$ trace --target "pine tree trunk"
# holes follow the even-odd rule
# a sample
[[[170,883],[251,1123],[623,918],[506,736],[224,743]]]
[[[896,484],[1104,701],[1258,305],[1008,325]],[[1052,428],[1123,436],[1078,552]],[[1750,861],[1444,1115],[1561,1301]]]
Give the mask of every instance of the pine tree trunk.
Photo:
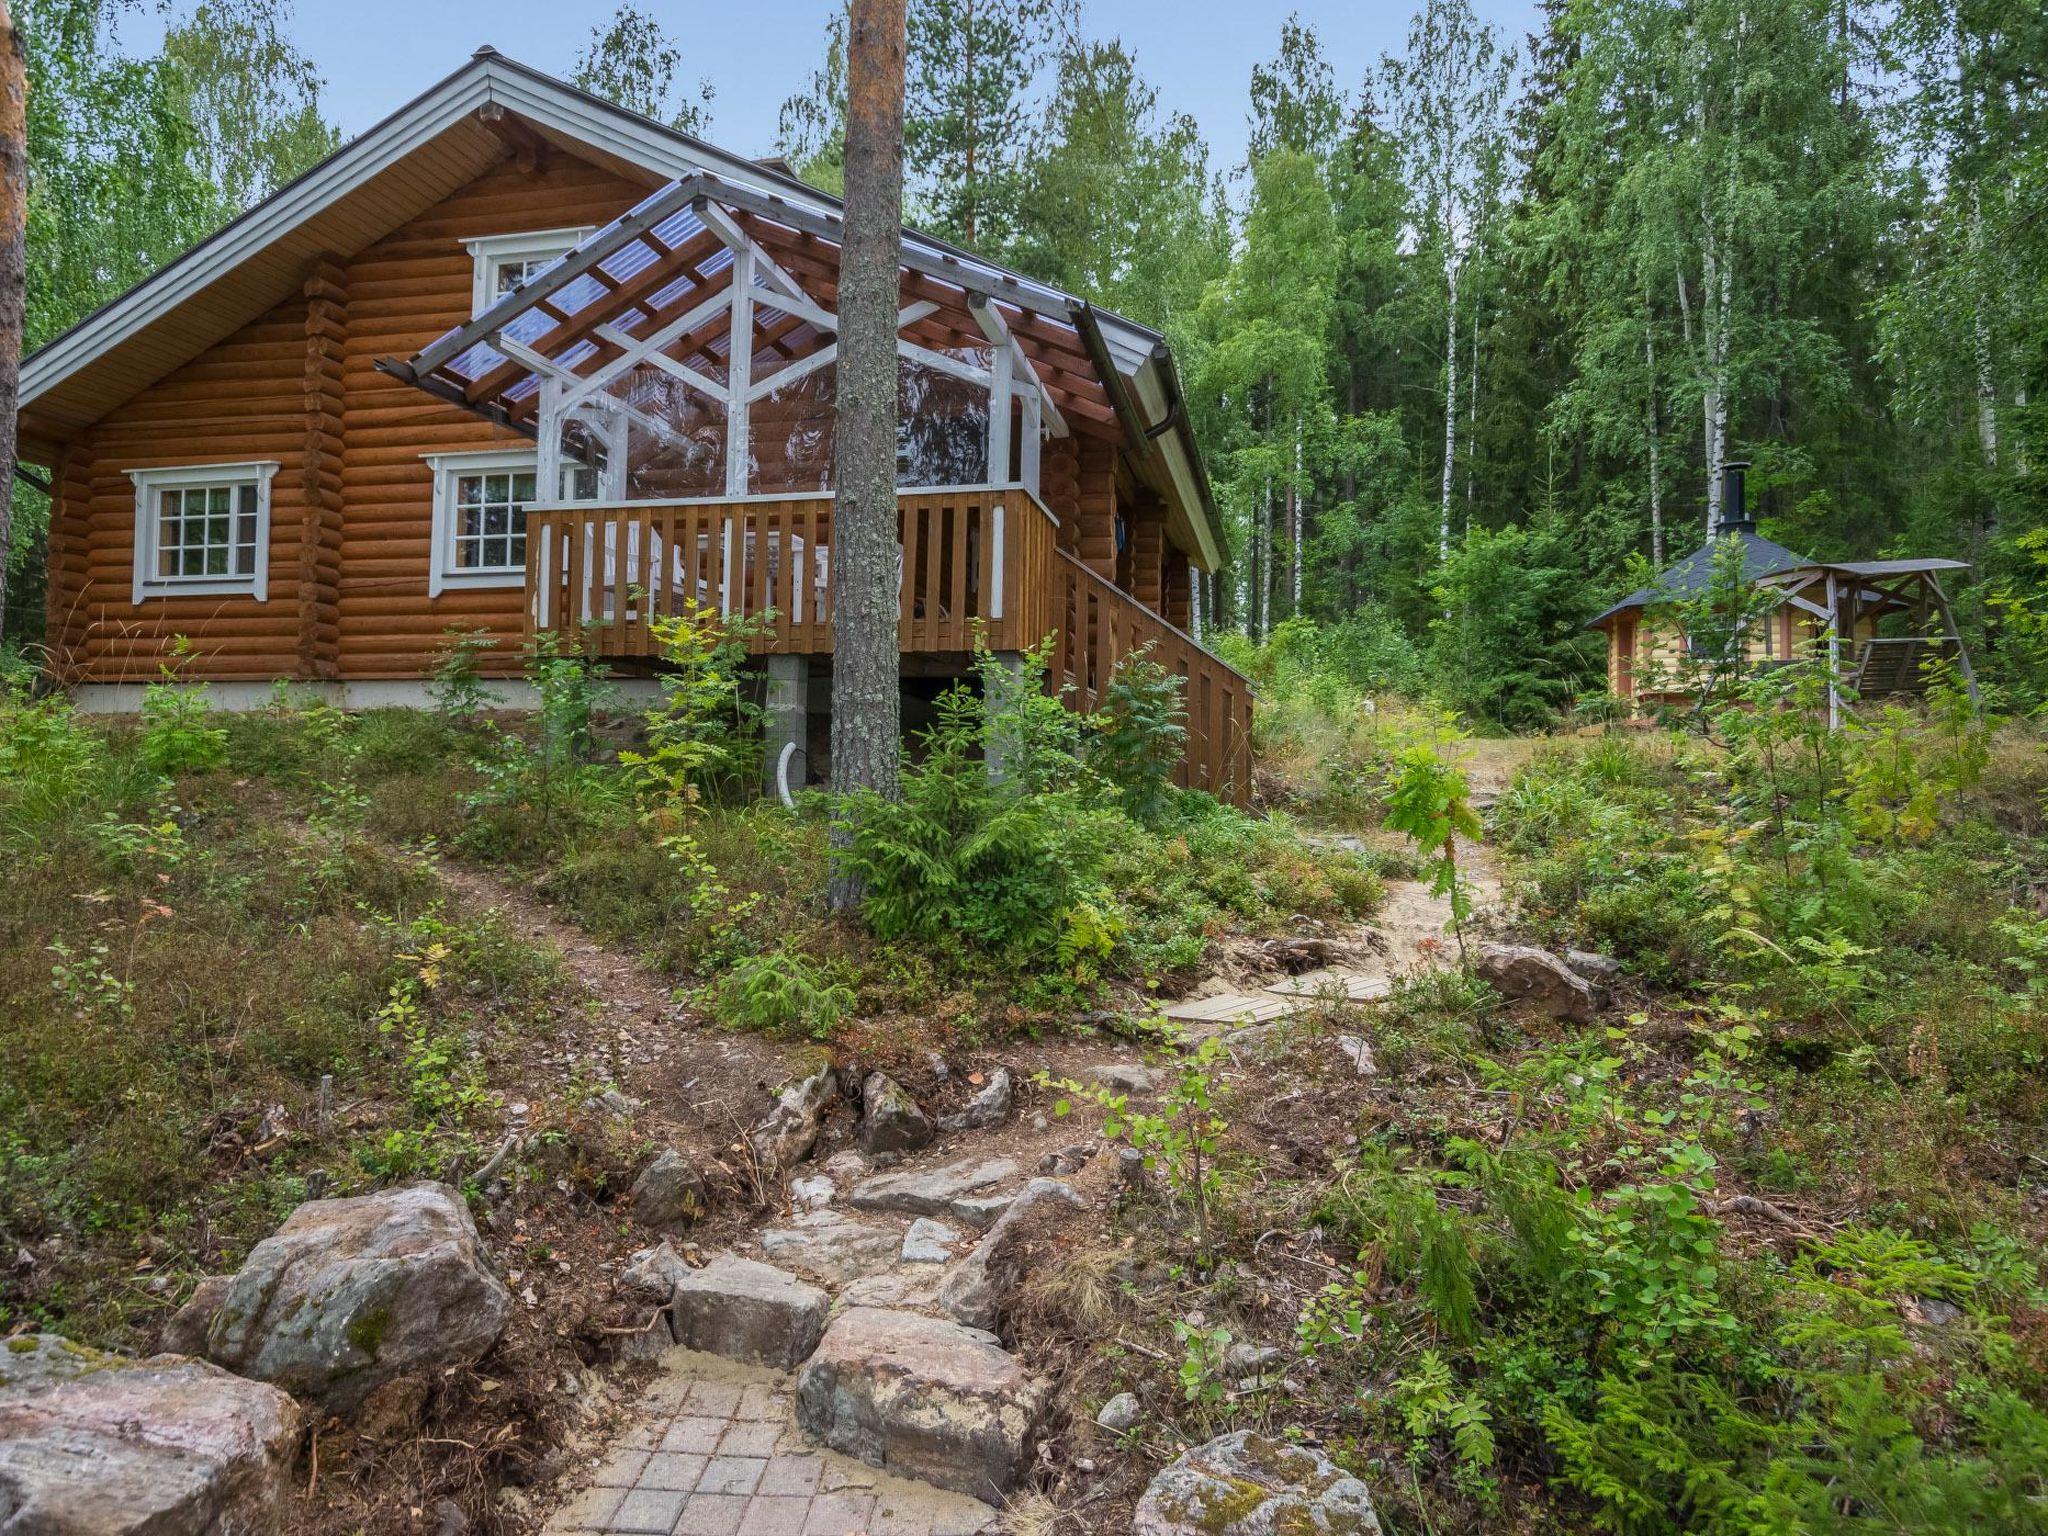
[[[898,435],[897,326],[901,222],[906,0],[851,0],[845,162],[845,206],[839,299],[838,427],[836,442],[833,569],[835,634],[831,732],[833,789],[840,795],[865,787],[892,798],[897,790],[901,732],[898,633],[896,452]],[[847,909],[859,899],[858,886],[836,861],[829,890],[833,907]]]
[[[5,636],[8,578],[11,563],[14,472],[18,449],[17,410],[25,312],[25,228],[27,192],[25,59],[22,41],[6,0],[0,0],[0,636]]]

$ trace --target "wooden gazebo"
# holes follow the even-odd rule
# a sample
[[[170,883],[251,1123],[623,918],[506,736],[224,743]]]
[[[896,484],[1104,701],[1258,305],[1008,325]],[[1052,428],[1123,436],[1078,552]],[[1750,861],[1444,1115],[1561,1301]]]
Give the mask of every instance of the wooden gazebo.
[[[1634,708],[1690,703],[1690,691],[1677,684],[1678,662],[1690,642],[1666,604],[1708,591],[1721,545],[1732,538],[1741,549],[1743,580],[1772,599],[1744,643],[1744,661],[1757,668],[1779,665],[1822,645],[1831,659],[1830,724],[1839,723],[1844,689],[1860,698],[1925,692],[1929,663],[1938,657],[1954,665],[1975,699],[1975,677],[1940,576],[1968,566],[1951,558],[1822,562],[1803,557],[1759,534],[1745,501],[1744,462],[1730,462],[1724,469],[1723,514],[1712,539],[1589,622],[1607,636],[1609,692]]]

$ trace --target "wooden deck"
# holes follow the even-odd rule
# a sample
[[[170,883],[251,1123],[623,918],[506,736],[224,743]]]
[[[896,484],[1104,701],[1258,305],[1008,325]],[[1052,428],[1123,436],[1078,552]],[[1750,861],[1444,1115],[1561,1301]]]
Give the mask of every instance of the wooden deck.
[[[899,537],[903,550],[899,650],[963,656],[979,644],[996,651],[1025,650],[1053,640],[1050,681],[1074,709],[1093,711],[1121,659],[1141,650],[1186,681],[1187,749],[1177,780],[1242,805],[1250,791],[1252,691],[1248,680],[1087,565],[1057,547],[1054,518],[1023,488],[966,488],[907,492],[899,498]],[[748,644],[754,653],[829,654],[833,647],[830,495],[548,510],[529,513],[525,595],[528,633],[549,630],[571,637],[587,653],[613,660],[657,659],[652,620],[681,612],[687,603],[760,621]]]

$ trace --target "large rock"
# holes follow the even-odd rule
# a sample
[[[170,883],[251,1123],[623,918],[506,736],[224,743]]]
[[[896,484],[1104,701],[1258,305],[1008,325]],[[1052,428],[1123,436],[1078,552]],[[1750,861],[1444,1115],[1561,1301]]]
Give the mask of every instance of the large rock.
[[[716,1257],[702,1270],[687,1270],[676,1280],[669,1304],[672,1332],[681,1346],[753,1364],[789,1370],[809,1357],[824,1329],[830,1299],[823,1290],[773,1266],[727,1254]]]
[[[333,1413],[352,1412],[377,1386],[402,1375],[473,1362],[500,1337],[511,1305],[507,1289],[487,1267],[475,1227],[458,1193],[443,1184],[426,1183],[360,1197],[307,1202],[254,1250],[233,1280],[208,1333],[208,1357],[240,1374],[275,1383]]]
[[[897,1172],[873,1176],[855,1185],[846,1199],[855,1208],[931,1217],[956,1216],[985,1228],[997,1213],[969,1199],[1015,1177],[1021,1169],[1009,1158],[965,1159],[930,1170]]]
[[[658,1229],[683,1225],[701,1219],[707,1208],[704,1179],[698,1168],[675,1149],[664,1149],[641,1173],[628,1195],[633,1215],[641,1224]]]
[[[786,1226],[764,1230],[758,1237],[762,1250],[771,1259],[813,1277],[837,1283],[885,1269],[896,1260],[901,1238],[895,1231],[853,1219],[829,1209],[796,1216]]]
[[[1012,1110],[1014,1099],[1014,1079],[1008,1067],[997,1067],[991,1075],[989,1082],[958,1111],[940,1118],[940,1128],[949,1133],[970,1130],[995,1128],[1006,1121]]]
[[[939,1293],[939,1304],[958,1322],[977,1329],[994,1328],[1001,1307],[1017,1279],[1023,1224],[1037,1211],[1059,1206],[1085,1210],[1086,1202],[1069,1184],[1050,1178],[1033,1178],[965,1259],[949,1271]]]
[[[1364,1536],[1382,1536],[1367,1486],[1316,1452],[1245,1429],[1192,1449],[1161,1471],[1150,1483],[1133,1516],[1132,1536]]]
[[[861,1149],[869,1155],[915,1151],[930,1143],[936,1133],[934,1122],[913,1097],[899,1082],[878,1071],[867,1076],[862,1090],[863,1112],[859,1135]]]
[[[1015,1488],[1030,1465],[1031,1447],[1046,1400],[1046,1389],[987,1333],[914,1313],[859,1307],[843,1312],[831,1325],[798,1382],[798,1419],[806,1433],[826,1446],[897,1473],[996,1503]]]
[[[0,1531],[19,1536],[194,1536],[204,1533],[258,1533],[282,1529],[288,1473],[300,1430],[301,1411],[286,1393],[196,1360],[167,1354],[145,1361],[90,1352],[50,1335],[27,1335],[0,1342]]]
[[[1509,1001],[1532,1002],[1553,1019],[1589,1024],[1596,1019],[1604,1003],[1603,992],[1550,953],[1532,946],[1489,943],[1483,946],[1476,967],[1478,975]]]
[[[820,1062],[809,1074],[788,1084],[780,1092],[768,1115],[747,1135],[747,1142],[761,1176],[775,1179],[809,1155],[816,1143],[824,1111],[835,1092],[835,1078],[829,1063]]]
[[[212,1324],[233,1285],[233,1275],[203,1277],[182,1306],[165,1326],[159,1340],[159,1349],[166,1353],[203,1356]]]

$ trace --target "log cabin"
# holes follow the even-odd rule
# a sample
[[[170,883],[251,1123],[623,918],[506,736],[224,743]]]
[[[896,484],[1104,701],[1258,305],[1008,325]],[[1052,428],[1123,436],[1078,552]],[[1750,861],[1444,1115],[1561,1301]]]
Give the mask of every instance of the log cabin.
[[[1776,666],[1823,648],[1832,662],[1828,690],[1830,724],[1838,723],[1847,699],[1923,693],[1934,661],[1952,663],[1974,701],[1977,691],[1973,672],[1940,577],[1968,566],[1946,558],[1823,562],[1801,556],[1760,534],[1746,498],[1747,461],[1729,461],[1723,468],[1721,515],[1708,542],[1591,620],[1587,626],[1605,633],[1608,644],[1607,679],[1610,695],[1633,713],[1692,706],[1685,656],[1689,644],[1677,606],[1708,593],[1714,582],[1716,556],[1730,539],[1740,548],[1742,580],[1757,593],[1759,613],[1743,643],[1743,664],[1751,668]]]
[[[652,622],[692,604],[744,617],[769,710],[774,781],[821,777],[831,708],[833,439],[840,206],[781,167],[719,150],[485,48],[445,79],[23,363],[22,458],[48,464],[52,482],[47,629],[50,673],[85,709],[129,710],[169,663],[227,707],[268,699],[282,680],[350,707],[417,704],[452,631],[489,635],[486,670],[516,707],[523,646],[548,633],[647,692],[660,665]],[[1159,333],[911,229],[902,238],[899,332],[899,640],[908,719],[982,647],[1011,658],[1050,642],[1049,684],[1077,709],[1094,709],[1121,659],[1141,650],[1185,680],[1187,743],[1180,781],[1241,802],[1250,787],[1250,685],[1199,643],[1198,576],[1223,562],[1223,537],[1170,352]]]

